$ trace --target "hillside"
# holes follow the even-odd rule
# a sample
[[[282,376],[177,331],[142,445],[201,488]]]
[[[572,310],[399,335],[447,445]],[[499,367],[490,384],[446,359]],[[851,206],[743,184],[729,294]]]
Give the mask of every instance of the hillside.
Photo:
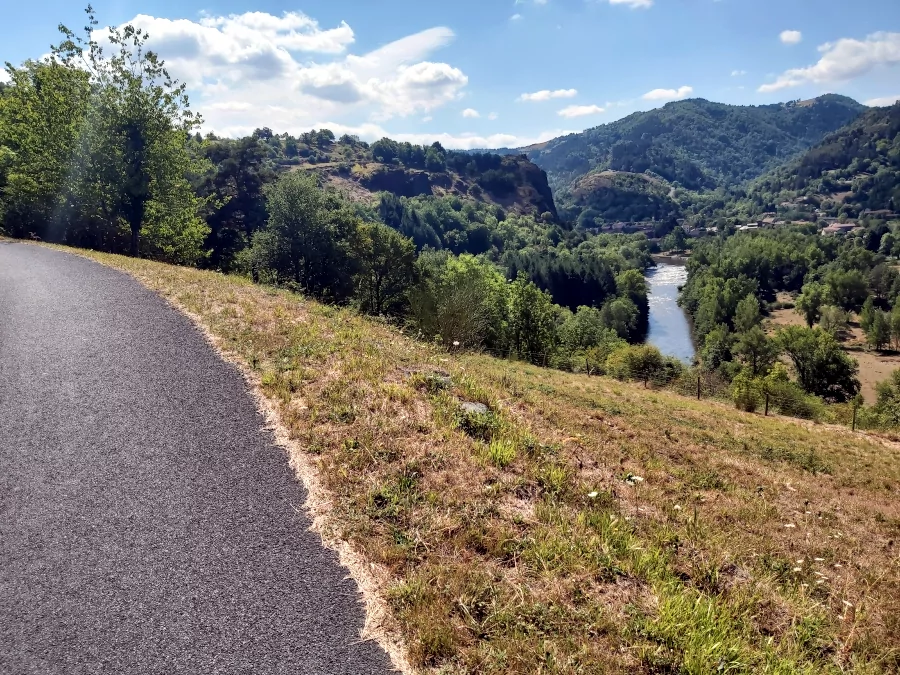
[[[375,635],[399,654],[395,662],[406,672],[514,674],[710,672],[889,673],[900,667],[900,579],[896,551],[899,529],[900,449],[893,441],[833,427],[738,412],[733,407],[605,378],[557,372],[476,354],[449,353],[345,309],[319,304],[289,292],[257,286],[242,278],[91,252],[90,257],[129,273],[191,315],[225,354],[246,372],[309,494],[318,529],[362,584]]]
[[[295,139],[287,135],[266,137],[266,141],[274,150],[274,160],[278,166],[298,170],[316,171],[328,182],[355,199],[374,204],[376,192],[389,192],[399,197],[450,196],[470,199],[483,204],[496,205],[512,213],[539,217],[548,212],[555,221],[557,212],[546,174],[523,155],[502,155],[448,151],[436,143],[430,146],[417,146],[384,138],[370,145],[350,136],[343,136],[337,139],[329,131],[310,132]]]
[[[748,192],[746,203],[749,211],[773,211],[784,207],[810,211],[816,208],[831,215],[845,214],[854,218],[867,210],[893,212],[900,203],[900,103],[890,107],[870,109],[848,126],[830,135],[799,158],[761,177]]]
[[[585,201],[579,179],[589,173],[608,170],[632,173],[649,173],[674,187],[692,191],[706,191],[751,180],[789,160],[856,118],[865,108],[851,99],[835,95],[826,95],[809,101],[761,106],[734,106],[696,99],[675,102],[651,111],[633,114],[621,120],[524,149],[529,158],[548,173],[550,184],[556,193],[558,205],[567,216],[576,217]],[[624,211],[609,216],[623,220]]]

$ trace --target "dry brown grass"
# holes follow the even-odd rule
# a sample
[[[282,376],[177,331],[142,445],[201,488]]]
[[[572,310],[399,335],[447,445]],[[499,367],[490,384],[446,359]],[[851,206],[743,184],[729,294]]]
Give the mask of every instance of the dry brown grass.
[[[886,673],[900,670],[900,446],[882,439],[806,423],[743,414],[727,406],[609,380],[562,373],[476,355],[448,355],[348,310],[332,308],[223,275],[92,253],[90,257],[128,272],[196,317],[229,356],[247,367],[326,490],[329,531],[370,564],[413,668],[448,673],[618,673],[647,672]],[[459,406],[463,401],[487,404],[487,415],[466,415]]]

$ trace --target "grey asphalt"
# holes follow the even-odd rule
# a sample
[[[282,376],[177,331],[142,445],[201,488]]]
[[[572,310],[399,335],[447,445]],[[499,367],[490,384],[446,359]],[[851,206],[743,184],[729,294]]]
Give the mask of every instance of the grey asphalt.
[[[387,656],[375,642],[359,640],[363,614],[356,586],[312,532],[301,508],[306,494],[291,472],[284,452],[273,444],[237,370],[219,359],[185,317],[126,275],[74,255],[25,244],[0,242],[0,674],[158,673],[175,674],[360,674],[392,672]]]

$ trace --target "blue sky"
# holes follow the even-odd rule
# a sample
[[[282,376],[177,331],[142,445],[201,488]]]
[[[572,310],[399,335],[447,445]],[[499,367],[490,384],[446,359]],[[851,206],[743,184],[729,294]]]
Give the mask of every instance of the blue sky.
[[[324,126],[373,140],[383,135],[419,142],[441,141],[449,147],[490,147],[522,145],[605,123],[679,98],[696,97],[736,104],[761,104],[838,92],[877,105],[900,99],[900,3],[896,0],[523,0],[331,0],[282,1],[150,0],[142,2],[97,0],[93,3],[102,25],[133,22],[144,27],[175,75],[190,84],[193,106],[204,115],[206,128],[227,135],[245,134],[260,126],[295,133]],[[43,55],[57,38],[56,24],[82,27],[85,19],[76,2],[52,0],[16,4],[1,11],[0,60],[14,63]]]

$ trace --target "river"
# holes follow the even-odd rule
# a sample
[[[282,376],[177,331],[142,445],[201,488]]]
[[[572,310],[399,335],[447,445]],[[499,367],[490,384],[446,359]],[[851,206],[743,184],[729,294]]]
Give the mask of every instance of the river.
[[[658,262],[656,267],[649,270],[646,275],[649,289],[649,330],[647,342],[657,347],[664,355],[673,356],[687,363],[691,363],[696,355],[688,322],[682,309],[678,304],[679,288],[687,281],[687,271],[684,265]]]

